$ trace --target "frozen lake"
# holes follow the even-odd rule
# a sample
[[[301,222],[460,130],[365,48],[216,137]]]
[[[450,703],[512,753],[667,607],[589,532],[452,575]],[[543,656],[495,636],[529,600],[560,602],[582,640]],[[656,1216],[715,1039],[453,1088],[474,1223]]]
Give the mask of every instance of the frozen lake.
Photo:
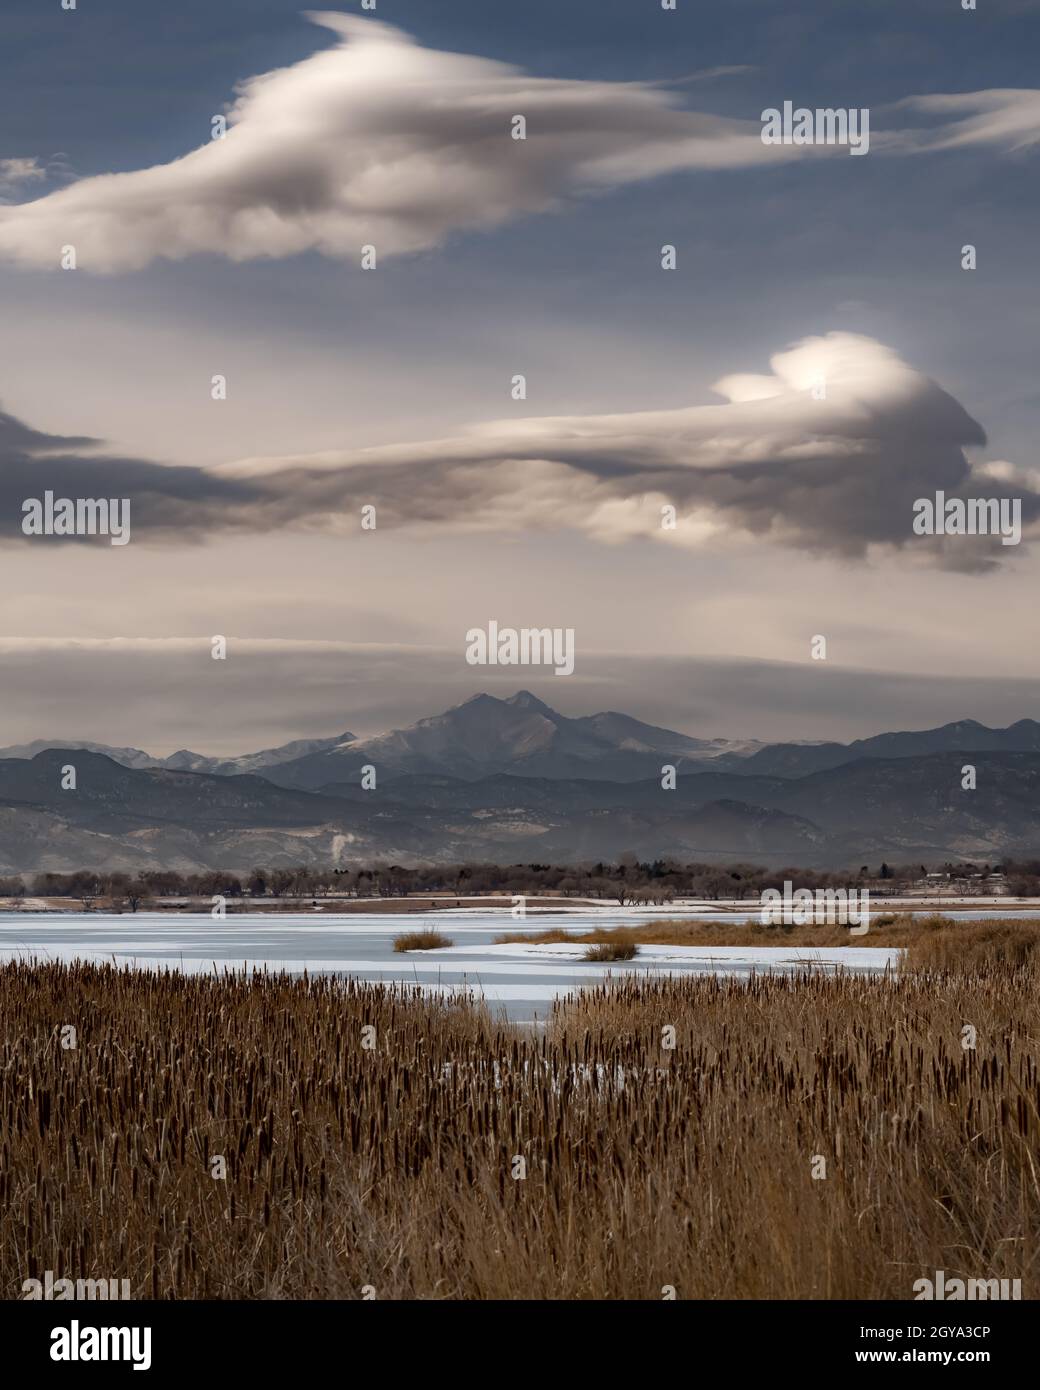
[[[206,914],[144,913],[115,915],[0,912],[0,960],[21,959],[109,961],[121,965],[191,971],[251,967],[280,971],[343,974],[371,982],[417,984],[430,991],[469,990],[518,1020],[544,1017],[553,998],[613,975],[716,973],[746,977],[754,969],[788,970],[849,968],[881,971],[894,964],[899,952],[867,946],[827,948],[642,947],[633,962],[606,965],[582,961],[583,947],[567,945],[493,945],[495,937],[511,931],[536,932],[556,927],[574,935],[596,927],[638,924],[657,916],[711,918],[711,911],[674,909],[659,913],[602,909],[590,912],[529,914],[525,921],[513,921],[508,913],[459,908],[403,918],[380,914],[282,913],[234,914],[219,922]],[[394,954],[393,937],[432,925],[455,942],[451,949]],[[732,923],[756,919],[759,910],[724,914]],[[999,915],[991,910],[948,914],[960,918]]]

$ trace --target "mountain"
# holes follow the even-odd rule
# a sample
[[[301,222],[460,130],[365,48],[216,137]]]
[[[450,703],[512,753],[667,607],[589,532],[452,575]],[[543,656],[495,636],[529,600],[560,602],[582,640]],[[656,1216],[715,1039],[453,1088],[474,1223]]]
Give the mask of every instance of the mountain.
[[[330,866],[381,859],[402,863],[466,860],[595,860],[631,850],[645,858],[756,860],[764,864],[836,867],[888,859],[896,862],[1036,856],[1040,849],[1040,723],[1028,719],[998,730],[968,720],[925,731],[888,733],[849,743],[760,745],[694,738],[611,711],[575,718],[561,715],[527,690],[504,700],[483,694],[416,724],[365,740],[352,735],[302,740],[228,760],[182,751],[160,760],[137,748],[17,746],[0,759],[0,873],[86,867],[249,870],[254,864]],[[62,766],[76,766],[77,789],[62,791]],[[377,769],[377,788],[363,788],[360,770],[369,763]],[[962,789],[964,764],[976,767],[976,788]],[[674,789],[661,787],[665,764],[678,770]]]
[[[825,837],[804,818],[731,800],[692,806],[662,799],[664,794],[632,796],[632,784],[501,777],[482,782],[420,777],[405,778],[378,794],[348,784],[342,797],[282,788],[257,775],[217,776],[158,768],[130,769],[94,752],[67,749],[43,751],[30,760],[0,760],[0,873],[81,868],[142,870],[149,867],[248,871],[254,864],[331,866],[383,858],[400,863],[552,857],[565,862],[620,854],[626,850],[691,858],[760,856],[804,861],[818,854]],[[76,789],[62,790],[62,768],[70,763],[76,768]]]
[[[814,823],[825,827],[833,842],[853,843],[858,835],[884,840],[890,857],[998,858],[1005,854],[1032,858],[1040,847],[1040,753],[966,752],[865,759],[791,781],[763,799],[792,815],[811,815]],[[963,789],[963,769],[967,762],[975,768],[976,786],[970,790]]]
[[[485,838],[506,827],[543,827],[545,851],[533,839],[526,842],[532,854],[545,859],[549,846],[576,854],[587,844],[593,857],[602,857],[586,831],[597,824],[605,840],[651,858],[671,854],[688,860],[704,854],[757,855],[762,862],[828,866],[854,865],[881,857],[897,862],[969,858],[1034,857],[1040,850],[1040,753],[972,753],[977,785],[972,791],[961,787],[966,754],[944,753],[913,757],[864,759],[800,778],[742,776],[712,771],[680,775],[674,790],[663,791],[659,778],[624,784],[587,780],[555,780],[500,775],[473,783],[441,776],[406,776],[387,784],[386,798],[414,818],[422,806],[463,844],[476,833]],[[369,794],[353,784],[325,786],[325,794],[359,801]]]
[[[310,791],[281,787],[258,775],[219,776],[160,768],[131,769],[90,751],[65,749],[0,762],[0,873],[77,869],[216,868],[246,872],[255,865],[343,866],[378,860],[406,864],[468,860],[565,863],[610,858],[629,850],[646,859],[670,857],[683,862],[748,860],[774,866],[848,867],[885,858],[894,862],[1034,857],[1040,845],[1040,753],[975,753],[976,789],[962,789],[962,752],[887,759],[867,758],[800,778],[748,777],[712,771],[681,774],[674,789],[665,790],[658,776],[634,782],[530,777],[502,773],[471,780],[439,774],[404,774],[368,792],[353,780]],[[62,767],[76,767],[77,789],[62,791]]]
[[[30,743],[0,748],[0,759],[32,759],[39,753],[55,748],[76,749],[101,754],[124,766],[132,768],[144,768],[162,766],[162,761],[139,749],[133,748],[118,748],[86,740],[51,740],[39,739]]]
[[[746,757],[723,756],[718,764],[742,775],[798,777],[868,758],[882,759],[919,756],[943,752],[1040,752],[1040,723],[1024,718],[1006,729],[990,728],[973,720],[958,721],[931,730],[887,733],[843,744],[834,742],[813,744],[783,743],[763,746]]]
[[[481,693],[443,713],[376,737],[349,742],[284,763],[264,774],[281,785],[311,789],[355,775],[368,763],[388,777],[429,772],[473,780],[504,772],[533,777],[590,778],[611,781],[629,781],[657,774],[665,761],[680,766],[706,763],[746,745],[718,739],[701,739],[649,725],[622,713],[606,712],[574,719],[561,715],[526,690],[504,700]]]
[[[661,775],[662,765],[671,764],[683,775],[709,771],[730,777],[795,779],[867,759],[911,758],[946,752],[1040,752],[1040,723],[1026,718],[1002,730],[967,719],[930,730],[885,733],[844,744],[836,742],[764,744],[758,741],[698,738],[648,724],[615,710],[575,718],[562,715],[523,689],[505,700],[481,693],[440,714],[373,737],[358,738],[350,732],[330,737],[298,740],[270,749],[222,759],[182,749],[162,759],[135,748],[115,748],[86,741],[38,741],[0,750],[0,758],[27,758],[54,747],[87,749],[134,769],[161,768],[223,776],[258,774],[283,787],[309,791],[359,780],[362,767],[374,765],[380,783],[414,775],[442,775],[453,779],[480,780],[499,774],[562,780],[588,779],[629,783]],[[719,796],[754,801],[751,791],[720,782]]]
[[[564,717],[526,690],[504,700],[482,693],[436,716],[373,738],[349,741],[268,768],[264,774],[279,784],[307,790],[356,778],[365,764],[375,766],[378,775],[394,779],[407,774],[437,774],[474,781],[500,773],[559,779],[593,779],[623,783],[658,776],[666,762],[683,774],[710,771],[745,778],[771,777],[796,778],[866,759],[909,758],[944,752],[1040,752],[1040,723],[1024,719],[1006,729],[993,729],[968,719],[930,730],[882,734],[844,744],[834,742],[762,744],[756,741],[696,738],[647,724],[616,711],[575,718]],[[751,800],[731,787],[727,793]]]
[[[44,751],[56,749],[82,750],[102,755],[123,766],[136,769],[151,768],[164,768],[175,771],[201,772],[226,776],[255,772],[314,753],[319,753],[356,739],[351,732],[334,737],[296,740],[275,748],[227,759],[212,757],[181,749],[165,758],[156,758],[140,749],[114,747],[86,740],[36,740],[31,743],[0,748],[0,759],[29,759]]]
[[[84,749],[49,749],[28,760],[0,760],[0,873],[81,868],[142,870],[161,866],[185,870],[222,867],[244,872],[255,864],[335,864],[348,852],[353,857],[436,858],[437,840],[420,827],[398,824],[393,810],[381,805],[350,806],[347,802],[281,788],[256,775],[218,776],[160,768],[132,769]],[[62,768],[70,764],[76,769],[76,789],[62,790]]]
[[[170,770],[193,771],[222,776],[258,773],[304,757],[329,751],[343,744],[355,742],[355,735],[349,732],[334,737],[295,740],[275,748],[227,759],[220,759],[182,750],[170,755],[158,764]]]

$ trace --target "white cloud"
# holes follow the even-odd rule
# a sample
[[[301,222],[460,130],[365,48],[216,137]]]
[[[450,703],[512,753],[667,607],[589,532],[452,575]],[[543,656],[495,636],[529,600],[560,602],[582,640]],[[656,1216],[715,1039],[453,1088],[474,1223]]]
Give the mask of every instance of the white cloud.
[[[63,246],[74,245],[80,269],[109,272],[138,269],[157,259],[213,253],[238,261],[316,251],[331,257],[358,259],[366,243],[387,257],[438,247],[453,231],[485,229],[555,208],[562,200],[681,170],[734,169],[792,159],[835,156],[826,146],[763,145],[759,113],[743,121],[680,108],[678,95],[654,83],[543,79],[496,60],[423,48],[398,29],[371,19],[321,12],[308,17],[338,35],[337,44],[294,65],[244,80],[229,111],[227,134],[167,164],[127,173],[92,176],[31,202],[0,208],[0,259],[26,266],[57,268]],[[1038,92],[1005,90],[913,98],[897,104],[953,120],[923,131],[875,131],[874,146],[898,153],[997,143],[1016,149],[1039,139]],[[5,170],[12,184],[43,176],[31,159],[0,162],[0,198]],[[527,120],[526,141],[509,136],[515,114]],[[716,68],[701,77],[741,70]]]
[[[0,203],[6,202],[13,196],[19,195],[23,190],[24,186],[46,178],[46,173],[36,158],[30,157],[0,158]]]
[[[339,35],[338,44],[295,65],[245,80],[229,113],[227,134],[168,164],[134,172],[96,176],[26,205],[0,212],[0,257],[28,266],[56,267],[61,245],[73,244],[80,268],[110,272],[142,267],[157,257],[176,259],[211,251],[234,260],[286,256],[313,249],[334,257],[360,258],[360,246],[372,242],[383,255],[409,253],[435,246],[456,229],[490,228],[523,215],[544,212],[568,193],[609,187],[681,168],[720,168],[774,160],[778,150],[762,145],[759,124],[680,110],[675,95],[651,84],[557,80],[533,77],[503,62],[421,48],[402,32],[373,20],[322,12],[309,17]],[[528,120],[527,141],[511,139],[511,118],[520,113]]]
[[[888,109],[914,111],[941,119],[935,126],[885,133],[885,144],[891,149],[906,152],[920,152],[996,146],[1015,153],[1040,144],[1040,91],[1032,89],[990,89],[973,92],[914,96],[892,104]]]

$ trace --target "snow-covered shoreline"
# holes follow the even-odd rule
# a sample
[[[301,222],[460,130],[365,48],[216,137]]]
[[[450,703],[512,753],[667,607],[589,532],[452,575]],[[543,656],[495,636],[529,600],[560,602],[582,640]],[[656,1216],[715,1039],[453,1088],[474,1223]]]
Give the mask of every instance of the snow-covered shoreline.
[[[902,954],[899,949],[874,947],[692,946],[639,943],[633,961],[605,964],[585,961],[586,941],[532,943],[494,943],[483,947],[455,946],[417,953],[442,960],[458,954],[472,960],[475,956],[486,957],[485,970],[498,970],[508,974],[509,965],[534,962],[549,963],[581,962],[599,973],[605,969],[667,973],[668,966],[679,966],[692,973],[730,972],[737,968],[771,971],[779,970],[844,969],[874,973],[895,968]]]

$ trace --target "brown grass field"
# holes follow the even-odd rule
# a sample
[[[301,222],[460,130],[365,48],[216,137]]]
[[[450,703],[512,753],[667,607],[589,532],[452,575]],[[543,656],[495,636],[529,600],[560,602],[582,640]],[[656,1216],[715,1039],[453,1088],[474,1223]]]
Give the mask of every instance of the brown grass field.
[[[135,1298],[360,1298],[367,1285],[379,1299],[659,1299],[668,1285],[682,1298],[912,1299],[913,1280],[942,1268],[948,1277],[1020,1279],[1027,1300],[1040,1288],[1040,972],[1036,924],[1000,923],[922,931],[898,975],[607,982],[555,1008],[545,1034],[498,1025],[480,1007],[326,978],[160,975],[92,965],[10,964],[0,968],[0,1296],[17,1299],[27,1277],[128,1278]],[[77,1029],[75,1049],[60,1042],[65,1025]],[[211,1176],[216,1155],[226,1160],[226,1179]],[[975,1048],[961,1046],[966,1025],[975,1030]]]

